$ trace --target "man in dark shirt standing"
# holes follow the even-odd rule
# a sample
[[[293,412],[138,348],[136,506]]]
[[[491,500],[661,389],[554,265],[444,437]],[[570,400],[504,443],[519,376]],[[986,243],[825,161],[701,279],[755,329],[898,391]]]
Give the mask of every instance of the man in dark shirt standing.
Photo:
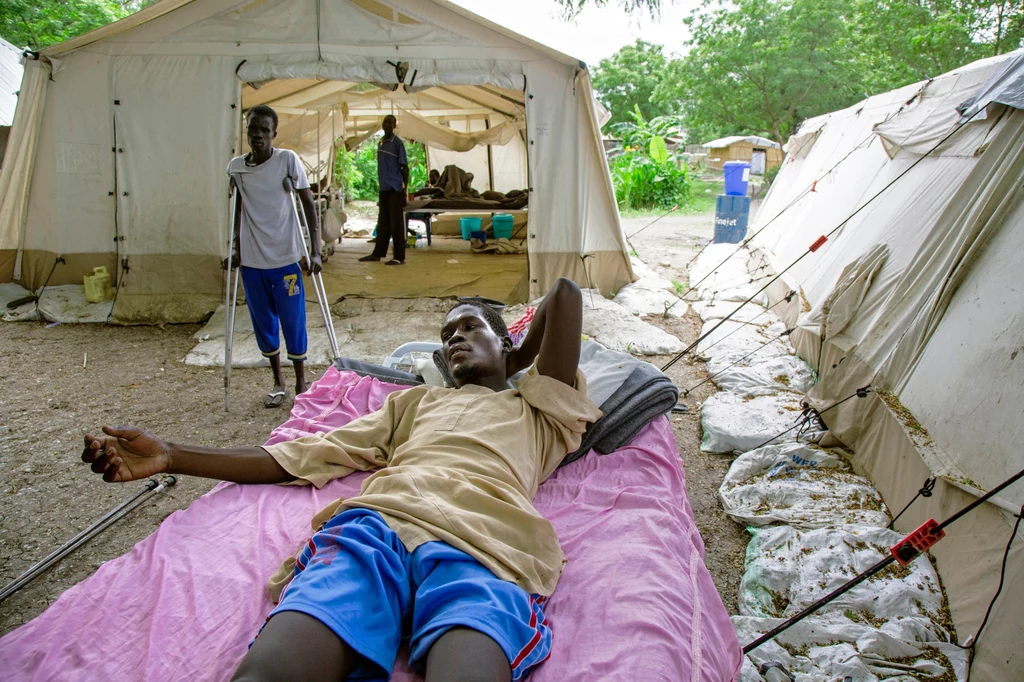
[[[381,124],[385,134],[378,144],[377,157],[379,186],[379,208],[375,248],[372,253],[359,259],[361,261],[379,261],[387,255],[389,240],[393,242],[393,259],[386,262],[386,265],[404,265],[406,244],[405,225],[403,211],[406,201],[406,189],[408,185],[409,173],[405,146],[401,139],[394,134],[397,119],[392,115],[386,115]]]

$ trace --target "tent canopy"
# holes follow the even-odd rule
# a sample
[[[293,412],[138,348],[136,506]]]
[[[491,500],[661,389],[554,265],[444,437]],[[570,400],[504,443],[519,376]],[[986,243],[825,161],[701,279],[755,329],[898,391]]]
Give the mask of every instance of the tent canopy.
[[[1024,318],[1020,285],[1024,248],[1024,113],[1019,84],[1024,82],[1024,50],[974,63],[936,78],[868,98],[855,106],[806,121],[788,143],[788,156],[752,226],[753,241],[784,276],[771,296],[774,303],[790,289],[799,291],[810,309],[804,313],[797,298],[784,315],[796,349],[821,375],[810,395],[818,408],[830,407],[867,384],[886,395],[847,402],[825,417],[833,433],[856,452],[855,463],[869,473],[893,511],[912,500],[926,476],[940,477],[931,497],[911,505],[896,527],[908,532],[930,517],[942,519],[1024,467],[1024,420],[1020,419],[1024,396]],[[1014,512],[1024,503],[1024,486],[1016,484],[946,530],[950,537],[933,549],[961,641],[976,630],[995,591]],[[1024,547],[1017,541],[1010,557],[1004,590],[975,652],[972,672],[984,679],[1020,679],[1024,674],[1024,658],[1012,655],[1024,635]],[[824,233],[829,240],[812,252],[807,251]]]
[[[714,149],[727,147],[738,142],[745,142],[758,147],[780,148],[779,143],[763,137],[755,136],[730,136],[721,138],[704,143],[701,146],[707,149]]]
[[[223,288],[219,263],[226,253],[229,194],[225,169],[230,158],[244,151],[242,115],[247,107],[266,102],[280,110],[279,145],[296,148],[308,167],[322,174],[333,145],[373,133],[383,113],[397,113],[400,135],[429,142],[433,166],[458,149],[468,158],[492,150],[494,189],[529,188],[529,296],[542,295],[560,275],[611,293],[633,279],[599,133],[599,116],[585,64],[440,0],[163,0],[120,21],[44,51],[26,67],[8,158],[0,175],[0,280],[18,279],[30,288],[39,287],[53,269],[51,284],[74,282],[98,264],[116,268],[118,287],[113,318],[127,322],[196,320],[213,310]],[[491,184],[490,174],[464,165],[478,177]]]

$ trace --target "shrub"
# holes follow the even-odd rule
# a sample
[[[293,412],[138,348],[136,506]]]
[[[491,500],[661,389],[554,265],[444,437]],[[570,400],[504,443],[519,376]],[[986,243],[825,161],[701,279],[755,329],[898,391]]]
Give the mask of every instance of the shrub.
[[[659,208],[668,209],[687,200],[690,186],[689,177],[685,167],[680,167],[675,158],[669,157],[660,163],[638,150],[628,147],[623,154],[611,161],[610,168],[617,201],[620,209],[642,209]]]

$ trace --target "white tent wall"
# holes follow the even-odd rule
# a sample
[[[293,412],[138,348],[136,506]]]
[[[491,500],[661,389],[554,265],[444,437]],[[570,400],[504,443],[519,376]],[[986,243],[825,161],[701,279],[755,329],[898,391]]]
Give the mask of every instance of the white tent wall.
[[[36,162],[40,123],[44,112],[50,68],[49,64],[32,61],[25,66],[18,103],[10,133],[3,163],[0,167],[0,281],[10,281],[21,276],[21,259],[19,251],[23,250],[31,180]]]
[[[892,390],[884,402],[876,397],[852,401],[825,415],[833,434],[856,451],[855,464],[873,479],[892,510],[902,509],[929,475],[940,475],[933,497],[917,501],[897,524],[906,533],[930,518],[943,519],[1024,466],[1022,405],[1024,396],[1024,309],[1020,293],[1024,218],[1024,111],[993,104],[927,157],[922,156],[959,125],[955,107],[972,96],[1007,62],[1005,56],[969,65],[937,79],[873,97],[856,106],[808,122],[789,144],[797,152],[788,157],[752,228],[755,244],[767,253],[777,273],[793,262],[821,235],[830,231],[892,183],[817,251],[804,258],[771,293],[773,303],[789,288],[799,289],[813,310],[803,315],[797,302],[783,311],[799,355],[819,369],[820,378],[810,395],[821,410],[866,385]],[[1017,485],[947,529],[948,537],[933,548],[961,642],[978,628],[998,583],[1001,560],[1012,528],[1010,512],[1024,503],[1024,487]],[[1012,680],[1024,678],[1024,551],[1019,537],[1009,559],[1006,582],[976,652],[972,671],[982,680]],[[860,269],[860,280],[842,277]],[[836,298],[852,282],[849,297]]]
[[[490,186],[487,146],[476,146],[471,151],[459,152],[427,147],[429,167],[442,172],[448,164],[453,164],[474,175],[473,188],[479,191],[494,189],[503,190]],[[452,120],[448,122],[448,126],[457,132],[478,132],[488,129],[483,118],[472,119]],[[401,135],[401,124],[397,133]],[[505,191],[515,188],[509,186]]]
[[[589,77],[578,61],[508,31],[443,0],[268,0],[264,2],[163,0],[128,18],[42,52],[42,60],[27,68],[18,113],[25,109],[24,124],[10,144],[15,161],[5,164],[0,181],[0,276],[12,278],[11,251],[24,245],[22,283],[32,289],[44,284],[59,254],[67,261],[53,269],[50,284],[75,282],[96,265],[118,266],[120,286],[113,319],[123,322],[194,321],[212,309],[222,290],[219,262],[227,248],[228,192],[224,170],[231,155],[239,152],[242,84],[280,79],[301,79],[398,84],[394,60],[407,62],[417,88],[443,85],[453,102],[476,87],[486,102],[501,102],[501,92],[530,93],[526,106],[529,148],[531,296],[542,295],[560,275],[610,293],[633,279],[596,123]],[[323,116],[319,139],[330,133]],[[42,71],[53,64],[51,81]]]
[[[598,288],[603,292],[613,291],[633,279],[613,190],[594,109],[590,78],[587,72],[551,62],[534,62],[526,65],[527,87],[527,120],[531,199],[530,207],[531,223],[528,229],[531,299],[542,296],[558,276],[567,276],[579,283]]]

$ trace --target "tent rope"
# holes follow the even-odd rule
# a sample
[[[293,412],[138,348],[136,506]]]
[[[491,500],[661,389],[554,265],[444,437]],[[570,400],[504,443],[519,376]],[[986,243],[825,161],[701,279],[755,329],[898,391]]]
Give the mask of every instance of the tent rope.
[[[897,520],[907,511],[914,502],[921,497],[927,498],[932,496],[936,481],[936,477],[928,477],[917,493],[891,521],[886,527],[892,529]]]

